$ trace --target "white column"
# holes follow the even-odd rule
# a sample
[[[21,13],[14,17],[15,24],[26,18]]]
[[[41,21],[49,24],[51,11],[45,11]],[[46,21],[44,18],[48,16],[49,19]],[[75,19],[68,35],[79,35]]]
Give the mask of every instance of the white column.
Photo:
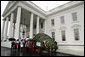
[[[1,33],[1,40],[3,40],[4,36],[4,30],[5,24],[5,20],[3,18],[3,23]]]
[[[15,14],[11,13],[10,23],[9,30],[9,38],[13,38],[13,21],[14,15]]]
[[[15,23],[13,23],[13,37],[14,39],[15,27]]]
[[[36,29],[36,34],[40,33],[39,32],[39,16],[37,16],[37,20]]]
[[[8,27],[8,23],[9,19],[7,16],[6,20],[4,30],[4,40],[8,39],[7,38]]]
[[[33,38],[33,13],[31,13],[30,24],[30,38]]]
[[[45,18],[44,23],[44,33],[47,34],[46,31],[47,31],[46,28],[47,30],[46,20]]]
[[[20,36],[20,25],[21,13],[21,7],[18,7],[17,10],[17,15],[15,27],[15,37],[17,40]]]
[[[23,38],[22,35],[22,24],[20,24],[20,32],[21,40]]]
[[[27,37],[26,34],[26,24],[25,27],[25,39]]]
[[[43,33],[45,33],[45,19],[42,20],[44,20],[43,23]]]

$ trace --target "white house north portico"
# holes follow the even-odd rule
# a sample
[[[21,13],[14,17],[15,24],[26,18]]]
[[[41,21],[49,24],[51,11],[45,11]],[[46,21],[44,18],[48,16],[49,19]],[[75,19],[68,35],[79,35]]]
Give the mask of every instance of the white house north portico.
[[[27,37],[32,38],[37,34],[39,33],[43,33],[47,34],[53,38],[54,40],[58,42],[58,47],[59,47],[58,51],[61,52],[73,54],[78,55],[84,55],[84,2],[82,1],[73,1],[60,6],[51,10],[47,12],[43,10],[33,3],[29,1],[10,1],[7,5],[7,6],[4,11],[2,16],[4,17],[3,20],[3,25],[1,35],[2,36],[1,39],[2,40],[1,45],[4,46],[3,43],[8,43],[8,38],[14,38],[18,39],[19,38],[23,38]],[[8,25],[9,27],[9,32],[8,29]],[[66,51],[67,49],[68,51],[68,52]]]
[[[39,33],[39,20],[40,20],[40,18],[42,19],[43,18],[43,20],[44,20],[45,17],[44,18],[42,16],[39,16],[41,14],[37,12],[32,12],[30,10],[28,10],[28,7],[27,8],[24,8],[24,6],[22,4],[19,4],[23,2],[19,2],[15,6],[17,6],[15,7],[15,10],[13,10],[13,8],[9,9],[10,11],[13,10],[12,12],[9,12],[10,14],[8,15],[10,19],[10,28],[9,28],[9,35],[8,38],[12,38],[12,37],[17,38],[21,37],[21,34],[23,32],[22,29],[20,30],[21,27],[21,24],[22,24],[22,27],[25,26],[27,27],[26,29],[30,31],[25,31],[25,32],[29,33],[28,35],[29,35],[30,38],[33,38],[33,26],[35,26],[36,25],[36,30],[34,30],[34,31],[36,31],[36,32],[34,32],[36,34],[36,33]],[[3,38],[6,39],[7,36],[7,32],[6,35]],[[6,28],[5,27],[6,31],[7,31],[7,28],[8,26],[6,26]],[[13,36],[13,32],[14,32],[14,36]],[[16,28],[13,30],[14,27]],[[22,31],[21,33],[19,32]],[[14,1],[13,3],[15,3]],[[20,5],[22,5],[21,7]],[[34,19],[36,19],[35,21]],[[34,25],[33,23],[35,23]],[[13,26],[13,24],[15,25]],[[11,3],[11,2],[8,2]],[[8,13],[6,14],[7,15]],[[8,25],[8,24],[5,24]],[[24,36],[27,37],[27,36]],[[25,21],[23,22],[23,21]],[[9,6],[8,6],[9,7]],[[32,10],[32,9],[31,9]],[[37,13],[37,14],[36,14]],[[3,14],[4,15],[4,14]],[[42,20],[41,20],[42,21]],[[44,21],[43,21],[44,22]],[[8,23],[8,22],[7,23]],[[25,30],[25,29],[24,29]]]

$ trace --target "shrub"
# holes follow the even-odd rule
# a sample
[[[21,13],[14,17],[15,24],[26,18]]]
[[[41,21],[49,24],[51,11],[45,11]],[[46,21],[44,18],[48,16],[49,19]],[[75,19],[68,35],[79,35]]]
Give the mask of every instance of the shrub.
[[[45,43],[44,44],[49,47],[53,49],[53,48],[58,49],[57,45],[54,41],[53,38],[52,38],[46,34],[42,33],[40,33],[34,36],[36,37],[32,38],[37,41],[44,42],[45,40]]]

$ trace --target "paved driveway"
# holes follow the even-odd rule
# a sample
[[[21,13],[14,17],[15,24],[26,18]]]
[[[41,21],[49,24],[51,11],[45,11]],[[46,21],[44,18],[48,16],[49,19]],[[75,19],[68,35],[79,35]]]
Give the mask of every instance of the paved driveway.
[[[25,51],[27,50],[25,48],[24,51],[14,50],[16,49],[11,50],[10,48],[1,47],[1,56],[52,56],[48,54],[39,55],[36,53],[31,53],[31,54]],[[56,52],[55,56],[72,56],[74,55],[60,53],[58,52]]]

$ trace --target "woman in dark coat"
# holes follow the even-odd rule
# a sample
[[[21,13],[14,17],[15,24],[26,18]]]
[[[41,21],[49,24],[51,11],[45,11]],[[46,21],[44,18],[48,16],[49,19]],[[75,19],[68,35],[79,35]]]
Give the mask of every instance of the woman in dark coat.
[[[11,48],[14,48],[14,40],[11,44]]]
[[[18,46],[18,50],[20,50],[21,44],[19,41]]]

